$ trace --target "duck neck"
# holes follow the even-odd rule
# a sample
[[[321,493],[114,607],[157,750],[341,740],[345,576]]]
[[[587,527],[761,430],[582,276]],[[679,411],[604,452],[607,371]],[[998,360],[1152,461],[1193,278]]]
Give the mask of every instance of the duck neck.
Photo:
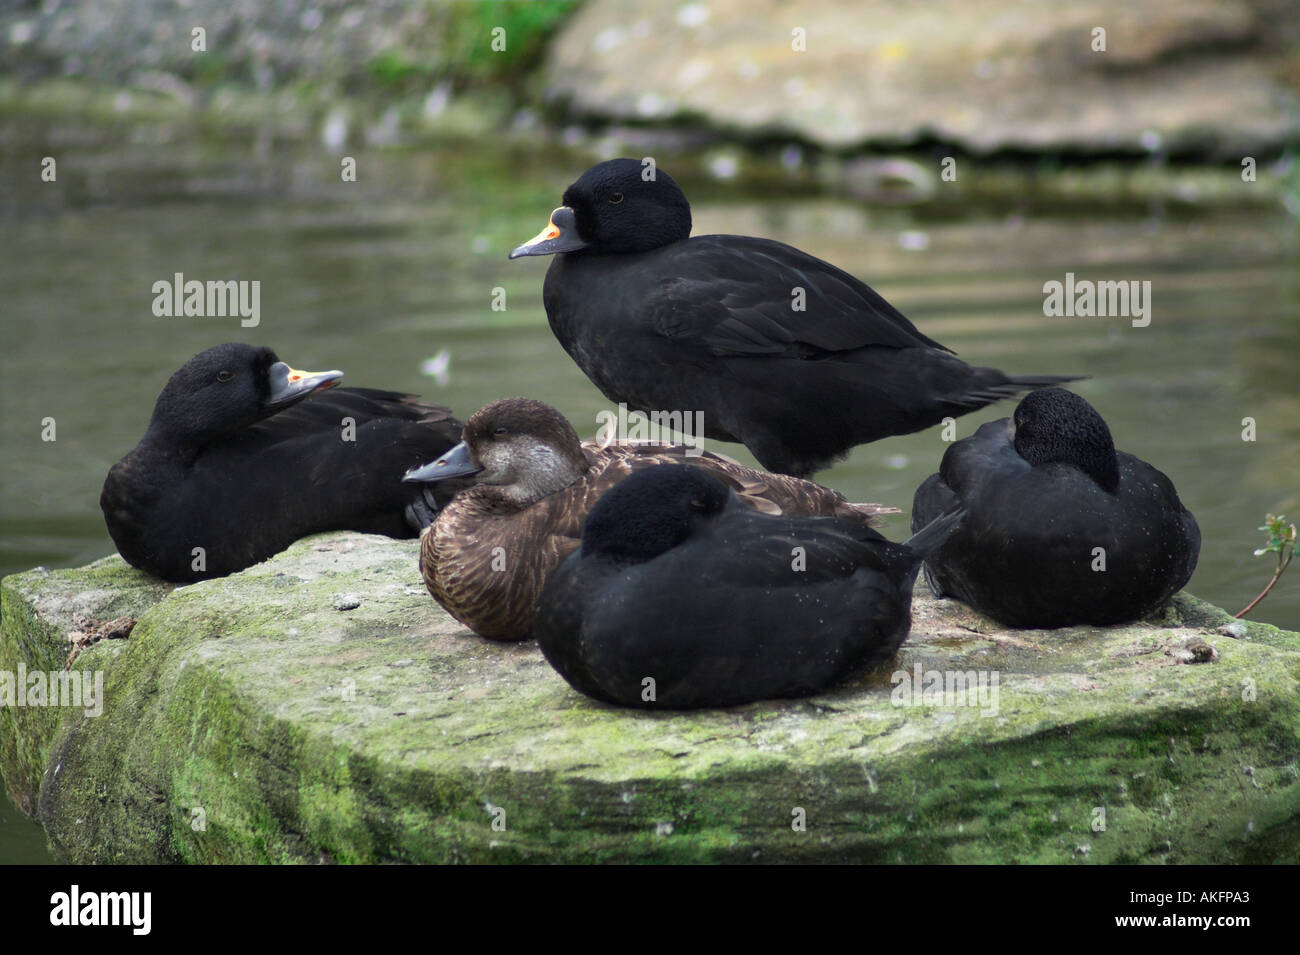
[[[1072,465],[1091,477],[1095,483],[1108,493],[1116,493],[1120,478],[1117,454],[1112,442],[1097,440],[1088,444],[1062,446],[1031,444],[1024,442],[1016,442],[1016,451],[1034,467],[1054,463],[1063,463]]]
[[[151,423],[135,449],[137,453],[147,454],[151,458],[161,462],[170,463],[183,467],[192,464],[202,452],[208,441],[187,433],[168,428],[166,424],[155,419]]]

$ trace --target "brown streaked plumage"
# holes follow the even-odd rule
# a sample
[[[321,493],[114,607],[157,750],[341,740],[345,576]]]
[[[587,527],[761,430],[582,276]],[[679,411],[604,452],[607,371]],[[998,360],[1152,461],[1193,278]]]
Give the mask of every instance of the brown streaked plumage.
[[[897,511],[880,505],[850,503],[837,492],[807,480],[757,471],[714,452],[688,456],[686,447],[645,443],[602,447],[594,441],[582,442],[567,420],[554,408],[533,399],[512,398],[495,401],[476,412],[466,423],[462,444],[446,454],[440,463],[456,456],[458,466],[448,477],[478,469],[476,486],[460,492],[440,513],[422,537],[420,568],[431,595],[453,616],[479,635],[500,641],[531,638],[534,601],[561,560],[580,545],[584,517],[606,491],[637,470],[667,464],[690,464],[706,469],[757,510],[770,514],[847,517],[871,525],[873,515]],[[442,476],[433,464],[407,475],[412,481]]]

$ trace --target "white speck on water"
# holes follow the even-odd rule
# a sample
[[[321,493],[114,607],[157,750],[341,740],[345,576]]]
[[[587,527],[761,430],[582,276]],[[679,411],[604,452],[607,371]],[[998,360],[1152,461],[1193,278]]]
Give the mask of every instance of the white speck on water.
[[[348,132],[348,123],[343,113],[336,111],[329,115],[322,128],[321,135],[322,144],[328,149],[339,149],[346,143]]]
[[[451,94],[451,87],[449,82],[444,82],[437,85],[426,97],[423,104],[423,113],[426,118],[434,118],[444,112],[450,102]]]
[[[906,230],[898,234],[898,243],[901,248],[907,251],[922,251],[930,247],[930,238],[927,232],[916,230]]]
[[[720,180],[731,180],[739,173],[739,158],[733,154],[721,154],[713,157],[708,161],[708,170],[713,177]]]
[[[450,378],[449,374],[451,357],[449,349],[444,347],[437,354],[421,363],[420,369],[422,374],[434,378],[436,383],[441,387],[446,387]]]

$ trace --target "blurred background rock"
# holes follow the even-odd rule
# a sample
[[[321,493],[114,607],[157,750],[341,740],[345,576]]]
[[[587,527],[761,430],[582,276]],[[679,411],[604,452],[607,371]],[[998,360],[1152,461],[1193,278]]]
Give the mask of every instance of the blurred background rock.
[[[1292,0],[931,0],[901,4],[879,0],[708,0],[669,4],[629,0],[559,0],[555,2],[438,2],[434,0],[279,0],[21,0],[0,6],[0,59],[7,105],[67,106],[96,91],[112,91],[112,109],[164,109],[166,105],[236,114],[256,103],[291,124],[350,100],[387,110],[376,118],[392,137],[431,122],[453,122],[466,96],[474,105],[458,118],[473,129],[546,120],[721,130],[745,140],[791,139],[834,151],[944,143],[972,153],[1035,152],[1100,156],[1153,153],[1218,160],[1278,155],[1300,132],[1300,4]],[[190,49],[195,27],[205,30],[206,52]],[[495,28],[504,29],[504,50],[491,48]],[[1104,51],[1097,50],[1096,28],[1105,29]]]
[[[559,34],[545,68],[547,97],[589,116],[650,121],[686,115],[752,135],[789,134],[830,149],[945,141],[977,154],[1005,150],[1093,153],[1145,153],[1160,147],[1170,153],[1227,156],[1276,152],[1295,135],[1300,117],[1296,102],[1300,5],[1282,0],[1099,0],[1072,2],[1009,0],[930,0],[926,2],[731,0],[650,6],[632,0],[594,0],[578,11]]]

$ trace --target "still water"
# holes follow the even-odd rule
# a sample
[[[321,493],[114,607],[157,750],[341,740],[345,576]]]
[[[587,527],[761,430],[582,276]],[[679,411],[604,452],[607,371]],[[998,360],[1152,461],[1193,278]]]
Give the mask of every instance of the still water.
[[[0,574],[35,566],[75,566],[113,552],[97,504],[104,473],[142,434],[156,395],[172,371],[203,347],[234,339],[269,345],[296,368],[343,368],[349,384],[415,391],[445,403],[463,417],[494,397],[536,396],[562,408],[582,434],[593,434],[605,402],[552,339],[541,303],[545,259],[506,262],[507,251],[539,230],[565,187],[591,160],[530,149],[460,144],[406,151],[357,149],[359,181],[340,183],[337,156],[264,138],[231,142],[169,128],[88,130],[73,123],[4,124],[0,203],[0,441],[5,469],[0,489]],[[1014,373],[1088,373],[1077,389],[1107,418],[1118,445],[1166,471],[1201,524],[1205,544],[1189,590],[1234,612],[1245,605],[1271,576],[1271,557],[1253,557],[1266,511],[1300,517],[1300,280],[1297,227],[1279,205],[1070,205],[1036,200],[1032,188],[1014,198],[954,203],[941,192],[921,204],[878,206],[763,179],[763,185],[725,184],[680,174],[661,156],[693,201],[695,231],[761,234],[800,246],[868,280],[921,327],[968,360]],[[850,497],[902,507],[885,532],[905,538],[912,491],[936,467],[945,447],[938,428],[860,448],[820,479]],[[237,318],[158,318],[152,313],[152,284],[181,272],[188,278],[260,280],[260,325],[245,329]],[[1151,281],[1151,323],[1140,329],[1123,318],[1046,318],[1042,284],[1076,278]],[[41,836],[0,796],[0,862],[47,859]],[[1251,616],[1300,628],[1300,567]],[[958,438],[1012,409],[1006,404],[958,420]],[[442,386],[420,368],[444,348],[450,356],[450,379]],[[58,182],[39,182],[40,157],[58,156]],[[41,440],[45,418],[54,418],[56,441]],[[1242,441],[1246,417],[1255,420],[1256,441]],[[491,309],[497,288],[505,289],[505,310]],[[719,446],[750,463],[743,447]]]

